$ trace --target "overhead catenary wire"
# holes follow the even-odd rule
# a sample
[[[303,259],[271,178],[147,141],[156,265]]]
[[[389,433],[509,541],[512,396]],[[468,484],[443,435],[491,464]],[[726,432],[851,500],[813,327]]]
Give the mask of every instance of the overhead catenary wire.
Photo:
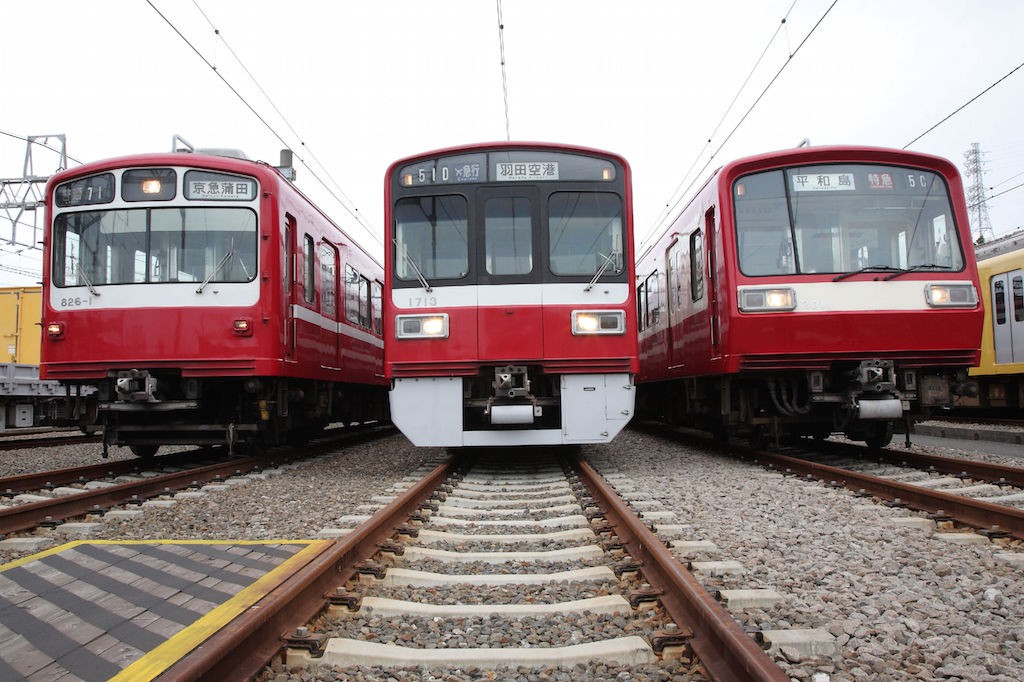
[[[701,168],[694,176],[683,192],[674,194],[677,198],[648,231],[644,238],[644,242],[658,231],[664,221],[688,195],[690,190],[718,154],[725,146],[771,88],[794,58],[820,26],[838,2],[838,0],[833,1],[818,20],[793,51],[789,55],[783,64],[736,124]],[[772,39],[774,40],[778,30]]]
[[[1024,61],[1014,68],[956,109],[945,117],[903,146],[902,148],[906,149],[937,128],[995,87],[1019,70],[1024,66]]]
[[[242,103],[285,148],[291,149],[291,145],[282,136],[231,83],[224,76],[210,60],[176,27],[174,23],[155,6],[151,0],[145,1],[160,17],[217,76]],[[344,193],[334,180],[328,176],[342,196],[335,192],[305,160],[301,154],[295,156],[311,175],[325,190],[379,245],[383,246],[382,237],[367,223],[353,203]],[[260,85],[226,42],[204,12],[200,8],[200,12],[242,68],[253,81],[264,96],[300,142],[301,146],[308,151],[308,147],[301,139]],[[310,153],[312,159],[322,168],[322,164]]]
[[[498,33],[500,56],[500,61],[504,102],[506,140],[511,140],[508,85],[504,39],[504,26],[501,0],[496,0],[497,5]]]

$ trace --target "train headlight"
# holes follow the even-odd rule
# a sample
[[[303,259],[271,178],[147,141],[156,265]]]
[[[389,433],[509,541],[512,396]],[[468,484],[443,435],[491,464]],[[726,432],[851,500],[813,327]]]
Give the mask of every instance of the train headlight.
[[[252,336],[253,330],[252,320],[248,318],[238,318],[233,321],[233,332],[239,336]]]
[[[611,310],[607,311],[597,310],[578,310],[572,312],[572,335],[621,335],[625,333],[625,313],[621,310]]]
[[[791,288],[741,288],[738,292],[739,309],[744,312],[767,312],[788,311],[796,309],[796,292]]]
[[[973,284],[967,283],[963,284],[929,284],[925,286],[925,295],[928,305],[935,307],[975,307],[978,301],[977,292]]]
[[[449,338],[449,319],[447,313],[443,314],[411,315],[396,315],[396,337],[400,339]]]

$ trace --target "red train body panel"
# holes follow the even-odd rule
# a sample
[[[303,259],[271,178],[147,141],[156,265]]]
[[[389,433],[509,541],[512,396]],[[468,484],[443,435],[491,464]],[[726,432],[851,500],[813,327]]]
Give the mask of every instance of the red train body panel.
[[[632,415],[634,396],[632,378],[637,369],[632,244],[632,203],[629,165],[619,156],[591,149],[538,143],[494,143],[441,150],[403,159],[392,165],[386,176],[385,199],[389,252],[385,265],[386,374],[391,381],[391,419],[415,444],[441,446],[556,444],[610,441]]]
[[[383,269],[274,168],[263,163],[214,155],[177,153],[137,155],[92,163],[57,175],[48,183],[44,265],[42,375],[72,385],[96,385],[98,392],[79,406],[78,418],[84,429],[104,429],[106,444],[129,444],[138,454],[150,454],[162,443],[234,443],[239,440],[274,443],[296,434],[305,436],[332,421],[353,421],[386,416],[381,307]]]
[[[950,405],[954,396],[971,388],[964,371],[978,360],[983,311],[977,295],[978,278],[961,182],[955,167],[945,159],[897,150],[857,147],[800,148],[737,160],[716,171],[657,241],[642,254],[638,265],[640,333],[639,412],[726,432],[747,432],[756,440],[767,434],[822,435],[838,431],[879,444],[929,410]]]

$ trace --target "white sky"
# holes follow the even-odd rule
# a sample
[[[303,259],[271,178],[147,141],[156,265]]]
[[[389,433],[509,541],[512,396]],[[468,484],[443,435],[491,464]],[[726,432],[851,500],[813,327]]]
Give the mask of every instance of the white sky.
[[[298,164],[298,185],[361,244],[381,256],[384,170],[396,158],[451,145],[506,139],[495,0],[392,1],[151,0],[202,55],[217,67],[216,74],[145,0],[4,2],[0,63],[0,132],[23,136],[65,133],[68,155],[82,162],[137,152],[169,150],[175,133],[199,147],[232,147],[274,164],[286,143],[313,169]],[[815,145],[851,143],[901,148],[1024,61],[1024,3],[1017,0],[840,0],[796,51],[834,0],[502,0],[511,139],[574,143],[621,153],[632,164],[637,242],[659,224],[682,190],[689,195],[714,168],[733,158],[794,146],[806,137]],[[963,170],[964,152],[976,141],[985,153],[985,180],[994,195],[1024,182],[1024,67],[909,148],[949,158]],[[1024,226],[1023,186],[987,202],[996,236]],[[0,133],[0,178],[20,177],[25,157],[25,142]],[[39,269],[38,251],[13,255],[6,246],[0,262],[23,269]],[[788,12],[788,18],[724,122],[722,116]],[[727,143],[728,135],[794,51],[796,55]],[[36,175],[56,171],[56,156],[40,149],[33,157]],[[331,194],[342,195],[374,233],[372,237]],[[0,271],[0,285],[26,285],[36,280]],[[263,124],[217,75],[221,74],[270,125]],[[0,212],[0,235],[9,235],[10,223]]]

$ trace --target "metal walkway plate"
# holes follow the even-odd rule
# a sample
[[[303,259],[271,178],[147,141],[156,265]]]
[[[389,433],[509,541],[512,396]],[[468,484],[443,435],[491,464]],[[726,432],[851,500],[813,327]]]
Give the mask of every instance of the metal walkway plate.
[[[318,553],[326,541],[175,541],[85,541],[74,542],[0,566],[0,680],[59,680],[63,682],[136,681],[151,680],[269,592]]]

